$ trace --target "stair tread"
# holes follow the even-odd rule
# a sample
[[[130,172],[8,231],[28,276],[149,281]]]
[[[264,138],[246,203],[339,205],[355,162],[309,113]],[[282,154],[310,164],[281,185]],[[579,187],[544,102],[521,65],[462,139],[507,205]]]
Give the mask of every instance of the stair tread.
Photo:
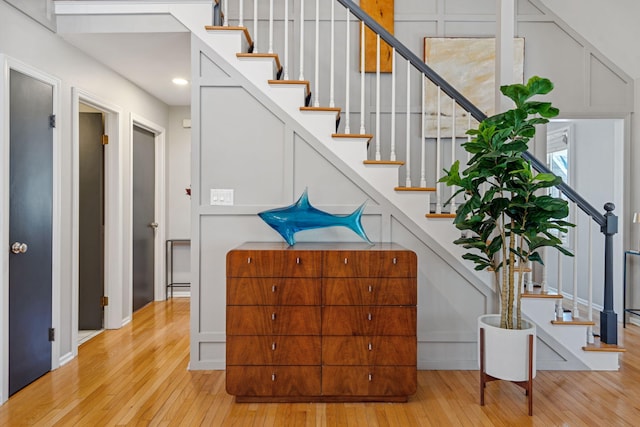
[[[405,164],[405,162],[401,161],[381,160],[367,160],[363,161],[363,164],[370,165],[396,165],[401,166]]]
[[[550,321],[554,325],[562,325],[585,326],[595,326],[595,322],[578,318],[573,319],[569,312],[564,314],[569,314],[569,316],[563,316],[563,319],[557,319]]]
[[[221,30],[226,31],[232,30],[230,31],[243,31],[244,34],[249,46],[253,46],[253,41],[247,28],[248,27],[240,26],[205,26],[205,30],[208,31],[217,31]]]
[[[374,135],[370,134],[338,134],[336,133],[331,136],[334,138],[355,138],[372,139]]]
[[[563,297],[562,295],[555,293],[551,293],[547,291],[543,291],[542,288],[538,288],[534,287],[533,291],[525,291],[525,292],[521,294],[521,298],[543,298],[558,299],[562,299]]]
[[[268,83],[274,85],[305,85],[306,89],[306,93],[309,94],[310,92],[310,82],[307,80],[268,80]]]
[[[433,187],[395,187],[394,190],[397,191],[402,191],[409,192],[413,191],[424,192],[435,192],[437,188]]]
[[[239,58],[267,58],[274,59],[276,63],[276,67],[279,71],[282,68],[280,62],[278,54],[274,53],[238,53],[235,55]]]
[[[300,107],[300,111],[331,112],[335,112],[336,114],[336,120],[339,120],[341,113],[341,108],[337,107],[320,107],[306,106],[302,106],[304,107]]]
[[[626,348],[616,345],[603,343],[597,339],[596,342],[592,344],[588,344],[582,347],[582,351],[599,352],[626,352]]]
[[[432,219],[441,218],[455,218],[457,214],[453,213],[439,213],[441,214],[433,213],[427,213],[425,216],[428,218],[434,218]]]

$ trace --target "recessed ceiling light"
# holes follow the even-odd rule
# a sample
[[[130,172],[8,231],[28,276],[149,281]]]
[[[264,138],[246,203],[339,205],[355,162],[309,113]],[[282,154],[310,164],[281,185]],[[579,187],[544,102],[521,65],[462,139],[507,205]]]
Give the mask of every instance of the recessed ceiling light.
[[[186,79],[180,78],[175,78],[171,81],[175,84],[178,85],[186,85],[189,83]]]

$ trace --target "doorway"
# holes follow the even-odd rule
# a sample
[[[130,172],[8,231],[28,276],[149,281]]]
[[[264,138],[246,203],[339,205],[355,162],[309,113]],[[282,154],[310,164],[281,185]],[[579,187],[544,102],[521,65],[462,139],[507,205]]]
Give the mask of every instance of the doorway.
[[[164,241],[164,220],[165,216],[164,199],[165,129],[146,119],[132,115],[131,120],[131,234],[131,294],[130,305],[132,312],[155,300],[161,300],[165,298],[166,291],[163,284],[165,279],[164,264],[165,260]]]
[[[54,145],[55,122],[54,107],[54,85],[11,68],[9,72],[9,235],[10,249],[8,267],[9,271],[8,302],[8,396],[12,395],[41,376],[52,369],[52,342],[55,338],[53,320],[53,277]]]
[[[104,191],[105,183],[105,172],[104,143],[108,140],[105,134],[104,124],[105,118],[102,112],[86,104],[80,104],[80,111],[78,119],[79,129],[79,259],[78,280],[79,293],[78,314],[78,344],[82,344],[102,331],[104,326],[104,305],[105,301],[104,280],[105,265],[104,261],[105,205]]]
[[[133,129],[133,220],[133,311],[136,311],[154,300],[154,247],[156,230],[158,226],[155,216],[155,137],[153,133],[134,124]]]

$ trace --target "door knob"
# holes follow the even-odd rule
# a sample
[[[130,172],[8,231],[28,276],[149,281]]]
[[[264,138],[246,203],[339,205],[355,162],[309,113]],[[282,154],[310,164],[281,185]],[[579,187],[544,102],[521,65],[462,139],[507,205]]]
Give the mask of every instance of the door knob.
[[[26,253],[28,249],[28,245],[24,243],[16,242],[12,244],[11,249],[14,254],[25,253]]]
[[[158,228],[159,224],[156,222],[151,222],[149,225],[151,228],[156,229]]]

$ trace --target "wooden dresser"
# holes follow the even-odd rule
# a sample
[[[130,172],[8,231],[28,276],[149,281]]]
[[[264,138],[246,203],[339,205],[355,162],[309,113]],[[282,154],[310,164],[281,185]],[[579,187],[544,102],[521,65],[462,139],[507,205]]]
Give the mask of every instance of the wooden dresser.
[[[395,244],[333,243],[299,243],[291,247],[284,243],[247,243],[227,253],[227,307],[226,386],[228,394],[235,395],[238,402],[311,401],[406,401],[416,390],[417,342],[416,338],[417,262],[416,254]]]

